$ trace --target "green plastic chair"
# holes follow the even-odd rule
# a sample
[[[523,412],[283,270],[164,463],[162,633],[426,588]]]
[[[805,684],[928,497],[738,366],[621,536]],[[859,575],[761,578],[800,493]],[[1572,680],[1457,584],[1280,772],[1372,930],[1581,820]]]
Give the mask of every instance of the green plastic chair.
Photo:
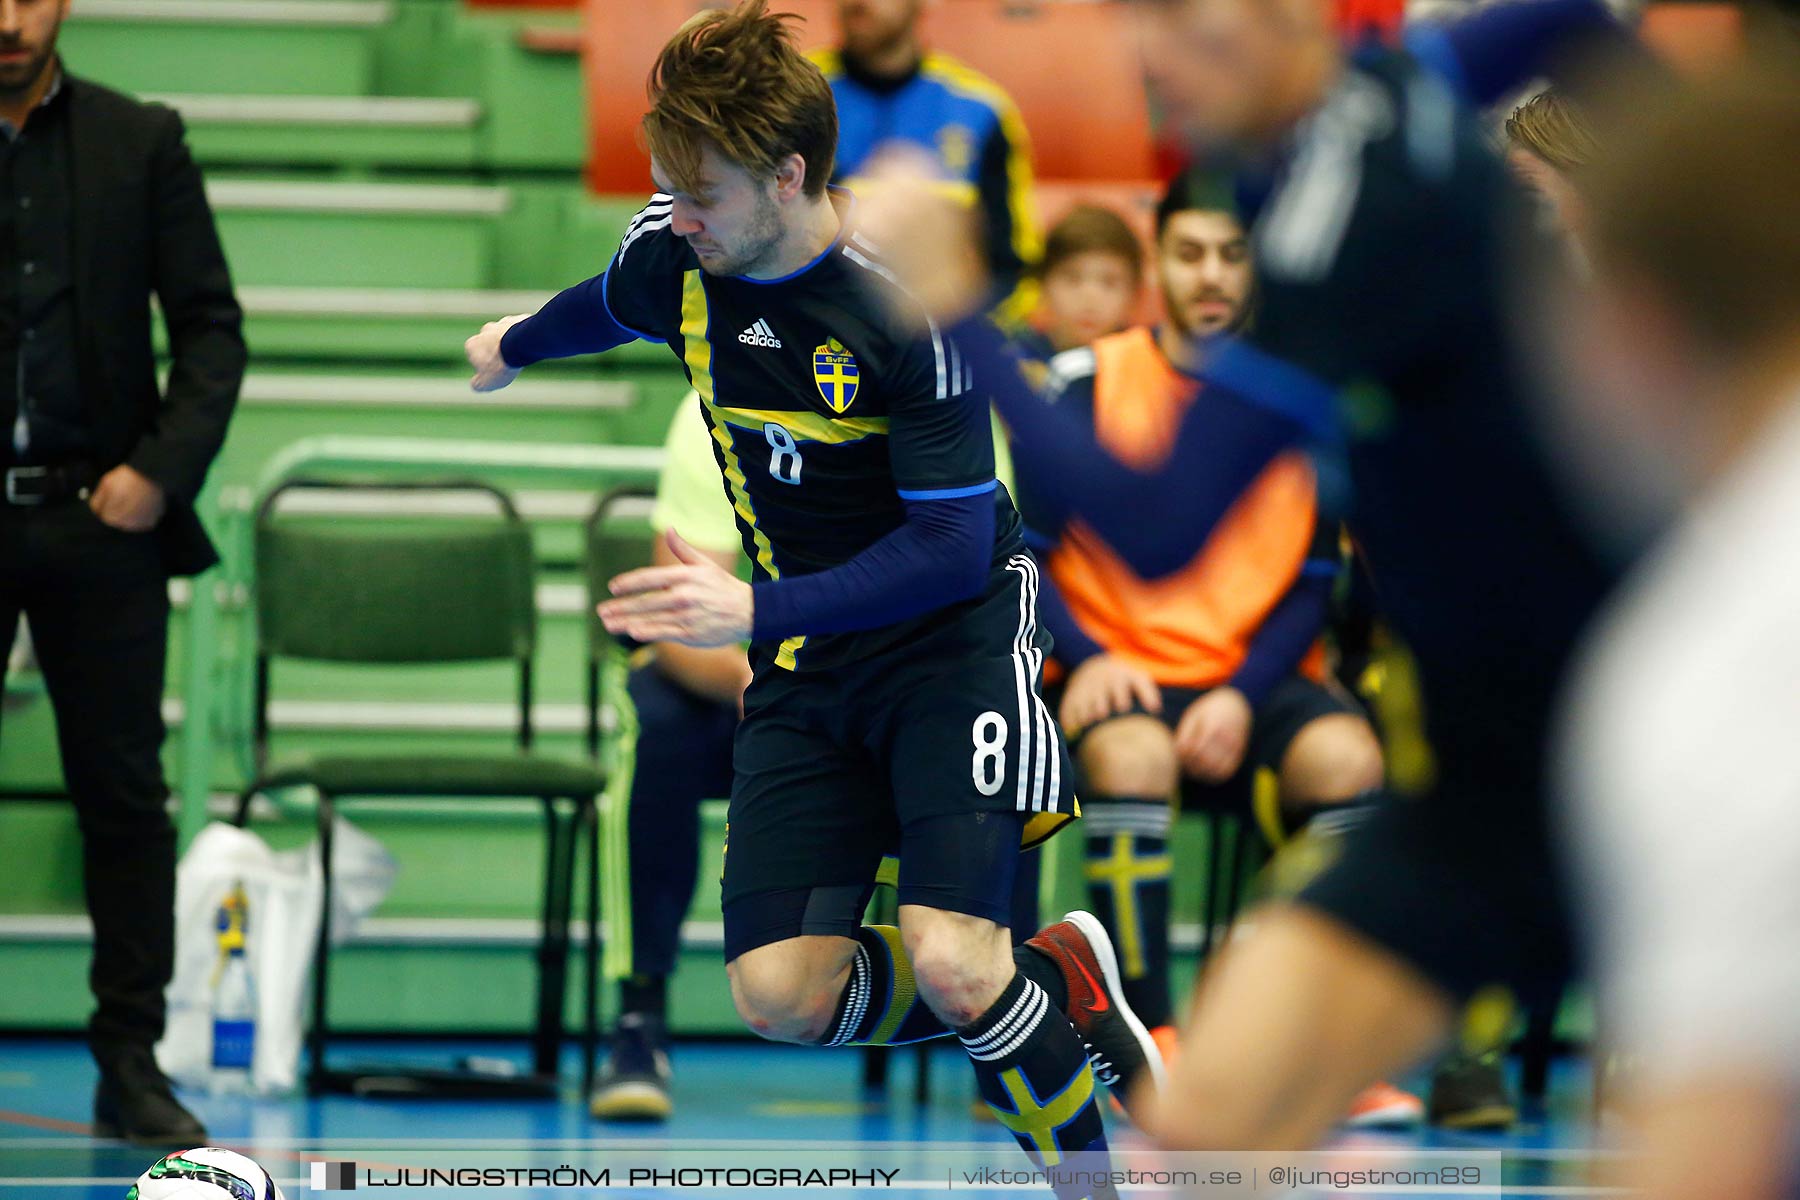
[[[600,756],[606,736],[616,732],[610,723],[620,718],[613,706],[620,693],[613,689],[624,682],[632,649],[606,631],[596,611],[599,602],[609,597],[608,582],[619,573],[651,564],[653,534],[647,519],[656,494],[653,488],[639,485],[624,485],[605,494],[587,520],[584,531],[584,570],[588,599],[587,746],[591,756]]]
[[[563,1027],[576,840],[589,825],[607,778],[597,761],[556,758],[534,751],[532,656],[537,635],[531,533],[504,493],[480,483],[369,484],[296,480],[272,490],[259,507],[255,519],[256,643],[253,727],[255,776],[239,798],[237,821],[244,825],[254,794],[308,784],[318,792],[317,824],[324,870],[324,914],[315,953],[307,1085],[310,1092],[405,1095],[554,1096]],[[511,797],[540,799],[548,832],[532,1074],[524,1077],[449,1070],[327,1070],[326,1063],[332,820],[341,801],[361,797],[445,800]],[[517,749],[510,753],[306,755],[271,761],[268,754],[271,663],[276,659],[386,666],[511,660],[517,671]],[[415,491],[488,498],[496,509],[493,517],[435,516],[383,523],[280,516],[281,497],[302,489],[345,493]],[[597,851],[588,859],[590,898],[596,889]]]

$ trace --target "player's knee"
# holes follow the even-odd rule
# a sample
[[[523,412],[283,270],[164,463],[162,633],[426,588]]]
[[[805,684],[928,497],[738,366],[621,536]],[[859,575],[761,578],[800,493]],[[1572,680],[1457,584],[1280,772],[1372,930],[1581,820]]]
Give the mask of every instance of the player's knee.
[[[1179,779],[1179,764],[1172,733],[1160,719],[1136,714],[1107,721],[1091,730],[1080,744],[1079,762],[1088,785],[1095,793],[1128,796],[1160,796],[1172,793]]]
[[[822,1040],[834,1016],[841,987],[834,988],[829,974],[806,969],[789,955],[768,952],[776,947],[763,947],[740,956],[728,964],[727,971],[733,1003],[741,1019],[751,1031],[768,1040],[801,1044],[816,1044]]]
[[[933,910],[914,910],[910,906],[902,912],[902,935],[919,994],[935,1015],[952,1027],[970,1024],[988,1010],[1012,976],[1014,970],[1008,930],[983,918]]]
[[[1339,803],[1381,786],[1384,773],[1383,752],[1370,724],[1358,715],[1338,714],[1317,719],[1301,729],[1284,757],[1281,774],[1283,800],[1298,806],[1317,806]]]

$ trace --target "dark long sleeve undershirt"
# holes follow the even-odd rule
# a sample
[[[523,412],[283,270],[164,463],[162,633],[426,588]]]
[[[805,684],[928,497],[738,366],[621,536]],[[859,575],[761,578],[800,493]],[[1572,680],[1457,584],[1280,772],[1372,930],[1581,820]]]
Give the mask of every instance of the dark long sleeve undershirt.
[[[639,339],[643,336],[623,326],[612,315],[605,300],[606,274],[599,275],[571,286],[550,299],[537,313],[507,330],[501,341],[501,357],[510,368],[522,368],[547,359],[599,353]]]
[[[1323,630],[1339,565],[1332,559],[1308,558],[1294,582],[1263,621],[1230,682],[1254,704],[1258,704],[1280,680],[1295,670]],[[1081,627],[1048,570],[1043,572],[1038,599],[1038,616],[1054,638],[1054,657],[1069,673],[1106,650]],[[1041,561],[1046,561],[1055,539],[1028,529],[1027,542]]]
[[[995,534],[995,500],[992,487],[974,494],[927,500],[905,500],[906,522],[843,564],[822,571],[755,583],[752,641],[773,641],[793,636],[854,632],[894,624],[979,595],[989,574]]]
[[[950,331],[981,388],[989,394],[1008,427],[1017,472],[1032,482],[1032,494],[1044,511],[1034,519],[1044,528],[1059,527],[1076,513],[1138,573],[1153,579],[1185,566],[1236,500],[1276,454],[1305,442],[1311,429],[1321,436],[1329,428],[1328,395],[1299,371],[1258,361],[1249,365],[1274,372],[1276,378],[1260,390],[1283,408],[1267,407],[1225,395],[1187,410],[1168,460],[1155,471],[1140,472],[1125,465],[1100,445],[1090,420],[1046,402],[1024,379],[1003,335],[982,317],[962,321]],[[1239,392],[1234,376],[1248,371],[1225,363],[1229,391]],[[1282,387],[1283,370],[1291,372],[1293,403]]]
[[[1337,567],[1337,563],[1308,561],[1288,591],[1264,619],[1230,683],[1256,707],[1280,681],[1296,669],[1319,636],[1325,622]]]

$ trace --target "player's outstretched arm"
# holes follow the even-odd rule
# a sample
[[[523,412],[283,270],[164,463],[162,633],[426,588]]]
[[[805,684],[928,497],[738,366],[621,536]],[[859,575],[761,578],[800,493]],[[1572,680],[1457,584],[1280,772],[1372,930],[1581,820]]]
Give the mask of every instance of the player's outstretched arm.
[[[524,367],[545,359],[599,353],[638,339],[639,334],[620,324],[612,315],[605,298],[606,274],[602,274],[563,290],[535,314],[510,316],[484,325],[482,330],[465,342],[465,352],[474,371],[470,386],[477,392],[495,391],[510,384]]]
[[[1100,445],[1090,421],[1050,403],[1026,381],[1004,336],[979,312],[988,288],[971,219],[932,190],[930,168],[906,152],[886,153],[870,172],[881,184],[862,200],[860,226],[881,250],[886,263],[927,316],[942,325],[972,371],[975,389],[990,397],[1010,431],[1016,472],[1042,510],[1032,518],[1040,528],[1059,528],[1071,515],[1083,517],[1138,573],[1155,578],[1187,564],[1243,490],[1275,454],[1319,434],[1322,420],[1309,420],[1302,409],[1323,407],[1318,395],[1308,394],[1303,405],[1292,404],[1284,381],[1259,381],[1255,404],[1229,401],[1190,407],[1169,460],[1156,472],[1140,473],[1123,464]]]
[[[1172,454],[1156,471],[1140,472],[1117,460],[1099,441],[1090,420],[1047,401],[1026,382],[1002,334],[982,317],[959,322],[949,333],[974,371],[977,388],[989,395],[1009,429],[1016,470],[1051,522],[1080,516],[1141,575],[1158,578],[1186,566],[1209,537],[1216,524],[1275,455],[1304,441],[1310,432],[1305,421],[1284,408],[1219,397],[1213,403],[1191,406],[1183,420]],[[1163,514],[1162,519],[1146,520],[1149,513]]]
[[[1255,704],[1259,704],[1280,680],[1296,670],[1323,630],[1328,617],[1336,573],[1336,563],[1310,563],[1264,620],[1249,646],[1245,658],[1229,683]]]

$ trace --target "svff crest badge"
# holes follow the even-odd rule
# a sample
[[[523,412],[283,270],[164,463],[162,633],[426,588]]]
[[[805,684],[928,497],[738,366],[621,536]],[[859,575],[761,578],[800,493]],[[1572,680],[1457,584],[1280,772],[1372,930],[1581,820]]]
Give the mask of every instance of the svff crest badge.
[[[813,359],[814,379],[822,397],[834,413],[843,414],[854,401],[859,385],[859,368],[853,355],[835,338],[815,348]]]

